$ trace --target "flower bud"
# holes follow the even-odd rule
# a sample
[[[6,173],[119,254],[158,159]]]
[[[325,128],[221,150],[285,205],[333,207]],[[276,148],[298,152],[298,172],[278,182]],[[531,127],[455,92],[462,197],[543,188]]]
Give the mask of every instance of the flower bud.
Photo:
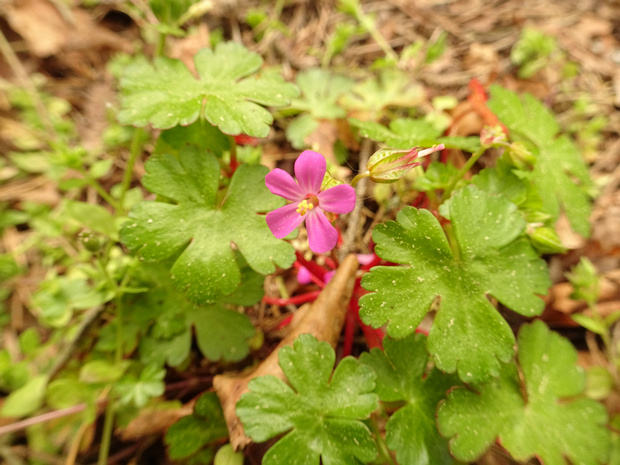
[[[524,143],[520,141],[516,141],[511,143],[506,152],[507,157],[514,166],[520,169],[524,169],[530,167],[535,163],[536,159],[534,156]]]
[[[489,147],[497,145],[502,145],[506,140],[506,134],[504,130],[501,125],[496,125],[494,126],[484,126],[481,132],[480,137],[480,142],[483,147]]]
[[[550,254],[564,253],[568,250],[566,249],[554,228],[544,227],[536,227],[530,234],[533,246],[537,249],[539,253]]]
[[[418,147],[408,150],[404,150],[382,149],[374,153],[370,158],[367,164],[368,177],[373,181],[379,183],[389,183],[394,182],[401,178],[406,174],[414,167],[422,164],[418,159],[445,148],[444,144],[440,144],[431,148],[420,151]]]

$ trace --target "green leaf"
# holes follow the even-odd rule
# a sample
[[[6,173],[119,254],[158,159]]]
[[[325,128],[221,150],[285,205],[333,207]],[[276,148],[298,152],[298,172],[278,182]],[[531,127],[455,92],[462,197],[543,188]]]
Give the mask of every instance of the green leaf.
[[[106,301],[106,297],[90,287],[86,279],[78,277],[62,276],[56,276],[43,282],[33,296],[32,301],[32,306],[38,313],[43,323],[54,327],[62,327],[68,324],[73,315],[73,311],[77,309],[84,309],[93,307]]]
[[[189,319],[195,327],[197,344],[204,356],[210,360],[219,360],[238,361],[244,358],[248,353],[248,339],[254,335],[254,327],[246,315],[230,310],[218,305],[213,305],[209,307],[200,308],[196,307],[189,315]]]
[[[393,120],[388,128],[378,123],[370,121],[362,121],[355,118],[350,118],[350,123],[359,129],[361,135],[376,141],[385,143],[392,148],[405,149],[416,147],[429,147],[443,143],[448,148],[461,149],[473,152],[477,150],[480,146],[479,137],[459,137],[455,136],[441,137],[441,130],[439,130],[429,122],[423,119],[402,118]]]
[[[599,282],[600,278],[594,265],[588,258],[582,256],[579,263],[566,275],[573,288],[573,292],[569,296],[574,299],[584,299],[590,306],[594,306],[598,302],[600,287]]]
[[[70,200],[66,200],[64,203],[69,218],[77,222],[82,226],[105,235],[113,240],[118,240],[118,235],[113,216],[110,212],[100,205]]]
[[[160,57],[151,65],[142,57],[127,67],[121,81],[122,100],[118,120],[123,124],[143,126],[149,123],[155,128],[164,129],[180,124],[186,126],[196,121],[202,112],[208,121],[227,134],[236,135],[242,133],[257,137],[266,137],[273,119],[269,111],[260,105],[282,106],[289,103],[290,99],[298,94],[297,89],[273,73],[255,74],[262,67],[262,58],[236,42],[219,43],[215,50],[202,49],[195,55],[194,62],[198,76],[197,79],[181,61]]]
[[[188,145],[193,145],[206,151],[210,151],[215,154],[222,154],[230,150],[230,138],[224,134],[217,128],[204,119],[200,119],[189,126],[178,126],[162,131],[157,140],[154,153],[162,154],[166,153],[178,156],[181,149]]]
[[[521,328],[518,339],[518,363],[523,381],[522,387],[515,363],[504,366],[498,379],[475,387],[478,392],[466,389],[454,389],[438,410],[438,422],[440,430],[445,436],[452,437],[449,447],[456,458],[463,461],[474,461],[497,439],[518,462],[526,462],[535,455],[546,465],[562,465],[568,462],[591,465],[607,463],[607,456],[610,446],[610,435],[606,428],[607,414],[603,406],[589,399],[575,397],[583,394],[585,383],[583,370],[576,365],[577,353],[568,340],[550,331],[540,320]],[[527,393],[525,400],[521,389]]]
[[[571,319],[586,329],[600,335],[604,335],[608,332],[608,328],[604,324],[603,322],[597,319],[587,315],[579,313],[571,315]]]
[[[390,106],[412,108],[418,106],[424,99],[424,90],[419,84],[412,84],[411,77],[406,73],[395,68],[386,68],[381,70],[378,76],[362,81],[354,86],[351,94],[344,95],[342,99],[343,105],[357,112],[368,112],[374,121],[380,118],[383,109]]]
[[[80,368],[79,380],[84,383],[111,383],[120,379],[129,366],[129,362],[125,361],[122,363],[113,363],[103,360],[94,360],[87,363]]]
[[[455,463],[449,453],[447,440],[439,435],[435,420],[437,405],[448,389],[459,383],[456,377],[444,374],[434,368],[427,374],[428,355],[426,351],[425,336],[421,334],[412,334],[406,338],[398,340],[385,338],[383,342],[384,351],[375,348],[369,353],[362,353],[360,362],[373,368],[377,376],[377,384],[375,391],[383,402],[391,402],[404,401],[404,405],[392,414],[386,425],[386,443],[391,450],[395,451],[398,463],[424,465]]]
[[[211,445],[214,441],[228,437],[228,432],[221,406],[216,394],[212,392],[204,393],[197,401],[193,414],[181,419],[168,428],[165,438],[165,442],[168,447],[168,454],[172,460],[184,459],[193,455],[202,449]]]
[[[49,379],[47,375],[40,374],[33,377],[24,385],[10,394],[5,399],[0,412],[0,417],[22,417],[31,414],[41,407],[44,397],[47,384]]]
[[[286,130],[286,136],[294,148],[301,149],[306,147],[306,137],[313,133],[317,128],[321,119],[337,119],[346,117],[346,111],[339,102],[342,96],[350,90],[354,83],[352,79],[339,75],[334,74],[319,68],[312,68],[298,74],[296,81],[301,93],[300,97],[292,100],[290,107],[294,110],[303,113],[292,120]]]
[[[171,366],[179,366],[189,357],[192,343],[192,327],[194,327],[197,344],[203,355],[210,360],[238,361],[246,357],[249,352],[248,341],[254,334],[254,327],[246,315],[227,308],[221,303],[202,306],[195,305],[171,286],[167,277],[167,271],[162,265],[144,265],[151,272],[151,290],[130,303],[135,314],[146,313],[150,315],[153,323],[145,329],[140,341],[140,358],[145,363],[154,363],[160,365],[167,363]],[[254,305],[262,296],[263,277],[243,267],[242,272],[243,284],[230,296],[222,299],[234,305]],[[143,327],[149,322],[141,322]]]
[[[458,173],[458,169],[454,165],[450,164],[442,163],[438,161],[433,161],[427,167],[422,176],[416,178],[414,184],[414,188],[419,191],[427,192],[446,188],[450,183],[454,177]]]
[[[161,23],[171,26],[176,24],[179,19],[184,15],[193,4],[197,3],[198,0],[176,0],[173,2],[166,0],[149,0],[148,4],[154,14]]]
[[[82,402],[88,402],[96,406],[96,398],[100,393],[96,386],[91,386],[72,378],[59,378],[50,382],[47,388],[46,395],[47,404],[54,409],[61,409],[76,405]]]
[[[348,464],[369,463],[377,454],[370,430],[359,420],[367,418],[378,406],[378,397],[372,393],[375,383],[374,371],[351,357],[344,357],[332,374],[336,354],[327,342],[319,342],[312,335],[304,334],[295,339],[293,347],[285,347],[280,350],[279,363],[291,386],[271,375],[255,378],[249,384],[250,392],[243,395],[237,405],[237,414],[243,423],[246,434],[256,441],[261,442],[278,435],[287,433],[270,448],[264,458],[264,465],[317,463],[334,464]]]
[[[339,99],[352,88],[354,81],[347,77],[331,73],[319,68],[312,68],[297,74],[296,82],[301,92],[301,96],[291,101],[290,107],[297,110],[308,112],[316,119],[333,119],[344,118],[346,115],[346,111],[339,103]]]
[[[163,379],[166,373],[164,369],[159,368],[155,365],[147,365],[142,370],[138,378],[133,375],[126,375],[119,381],[113,385],[114,390],[120,397],[119,402],[121,405],[126,404],[132,404],[141,409],[151,398],[159,396],[163,394],[165,390],[165,386]]]
[[[107,174],[114,164],[116,160],[113,158],[98,160],[91,165],[89,169],[89,174],[92,178],[97,179],[102,177]]]
[[[219,164],[211,153],[201,153],[193,147],[183,148],[178,158],[171,155],[154,155],[146,164],[146,174],[142,182],[151,192],[171,198],[176,203],[154,202],[141,202],[130,214],[131,219],[121,228],[121,240],[130,249],[137,252],[147,261],[157,261],[178,256],[171,268],[171,276],[176,288],[185,291],[191,300],[199,303],[216,301],[219,297],[233,292],[241,283],[241,272],[230,243],[235,244],[251,268],[265,275],[275,271],[275,264],[287,269],[294,262],[294,251],[291,245],[274,237],[267,226],[264,216],[256,215],[281,206],[281,199],[269,193],[263,181],[268,169],[262,166],[241,165],[233,176],[223,202],[217,200],[218,190]]]
[[[226,444],[219,449],[214,459],[214,465],[244,465],[244,454],[241,452],[235,452],[231,444]]]
[[[488,296],[493,296],[506,306],[525,316],[533,316],[542,313],[544,302],[536,295],[545,293],[550,284],[546,265],[521,235],[526,225],[513,204],[501,197],[491,196],[472,185],[454,194],[448,204],[455,240],[453,252],[439,222],[429,211],[406,207],[397,215],[397,221],[378,225],[373,232],[376,253],[384,259],[403,266],[375,267],[362,279],[362,286],[371,292],[360,299],[360,316],[365,323],[377,328],[387,323],[387,335],[398,338],[411,335],[439,296],[440,303],[427,344],[438,368],[449,373],[457,371],[460,378],[466,382],[479,381],[499,373],[500,361],[508,361],[513,355],[514,336],[509,326],[488,300]]]
[[[586,166],[574,143],[565,135],[558,136],[559,126],[551,112],[533,96],[526,94],[521,98],[514,93],[499,86],[492,86],[491,91],[491,98],[488,103],[489,107],[510,130],[512,140],[527,140],[536,147],[532,152],[536,157],[531,180],[536,187],[543,203],[544,211],[552,216],[554,220],[558,218],[561,210],[565,212],[573,229],[583,236],[588,236],[590,231],[589,217],[591,210],[589,190],[593,187]]]
[[[492,194],[502,195],[514,204],[519,205],[525,202],[527,198],[527,189],[523,181],[510,171],[501,171],[496,167],[490,167],[482,170],[472,178],[471,182],[482,190]]]
[[[300,150],[307,146],[306,142],[306,138],[314,132],[319,127],[319,122],[308,113],[304,113],[292,119],[286,129],[286,137],[293,147]]]

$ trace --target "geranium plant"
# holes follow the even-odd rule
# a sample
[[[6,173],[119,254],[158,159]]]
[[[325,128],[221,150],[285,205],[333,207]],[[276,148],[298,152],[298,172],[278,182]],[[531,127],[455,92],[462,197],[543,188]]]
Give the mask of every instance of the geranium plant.
[[[381,70],[354,77],[312,67],[289,81],[241,43],[222,41],[193,55],[193,70],[158,47],[160,57],[125,57],[118,76],[120,100],[115,117],[125,130],[134,125],[130,152],[119,182],[111,187],[99,180],[114,166],[70,150],[71,142],[60,139],[51,147],[56,165],[45,165],[49,179],[77,172],[57,210],[30,207],[24,220],[42,242],[64,235],[71,238],[71,250],[46,248],[45,262],[53,265],[31,296],[32,313],[53,335],[44,341],[25,331],[11,349],[0,350],[0,388],[9,393],[2,406],[3,417],[21,417],[82,405],[78,420],[66,429],[80,435],[68,448],[75,455],[91,426],[100,425],[99,465],[106,463],[117,426],[127,435],[163,410],[173,411],[159,432],[170,459],[182,463],[241,464],[250,443],[268,442],[261,463],[346,465],[364,463],[433,465],[476,461],[494,447],[518,461],[538,460],[545,465],[609,463],[615,452],[606,409],[586,394],[586,379],[573,346],[540,320],[551,283],[547,255],[567,251],[554,227],[563,214],[576,234],[588,236],[593,184],[576,146],[562,130],[553,113],[533,96],[473,83],[470,101],[485,123],[475,135],[455,135],[415,107],[425,96],[397,66],[402,60],[382,37],[358,1],[339,3],[380,44],[388,59]],[[151,10],[163,39],[195,14],[189,2],[169,11],[153,0]],[[592,267],[580,266],[569,278],[594,311],[597,289],[586,291],[584,282],[598,286]],[[617,318],[594,315],[574,319],[600,335],[612,355],[608,333]],[[276,139],[291,156],[276,160],[264,156],[263,141],[281,127],[288,138]],[[336,137],[320,152],[312,144],[321,125],[337,124]],[[132,188],[132,174],[142,151],[150,149],[138,187]],[[9,279],[22,271],[9,258],[2,268]],[[87,189],[102,205],[88,203]]]

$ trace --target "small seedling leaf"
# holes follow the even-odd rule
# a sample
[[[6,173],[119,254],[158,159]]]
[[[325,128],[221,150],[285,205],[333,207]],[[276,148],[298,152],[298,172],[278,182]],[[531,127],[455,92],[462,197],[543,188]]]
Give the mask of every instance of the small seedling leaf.
[[[480,146],[480,142],[479,137],[442,136],[442,131],[434,126],[429,122],[422,119],[402,118],[393,120],[390,124],[389,128],[375,122],[369,121],[363,121],[353,118],[350,119],[351,124],[359,129],[361,135],[376,141],[385,143],[390,147],[398,149],[409,149],[413,147],[429,147],[443,143],[448,148],[466,150],[470,152],[476,151]]]

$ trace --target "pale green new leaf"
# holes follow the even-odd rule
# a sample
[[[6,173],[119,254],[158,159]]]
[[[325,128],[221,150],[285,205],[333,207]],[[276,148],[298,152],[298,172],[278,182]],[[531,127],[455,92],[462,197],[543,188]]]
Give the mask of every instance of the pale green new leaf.
[[[267,167],[242,165],[235,171],[223,201],[218,200],[219,163],[211,153],[201,153],[197,148],[183,148],[178,157],[166,154],[152,156],[146,164],[143,185],[152,192],[170,198],[174,203],[158,201],[140,203],[130,214],[131,219],[123,226],[120,234],[122,243],[148,261],[157,261],[177,257],[170,271],[176,288],[185,292],[191,300],[199,303],[212,302],[234,291],[241,283],[241,271],[230,243],[235,244],[251,268],[262,274],[275,272],[275,264],[286,269],[294,262],[294,252],[291,245],[274,237],[269,230],[264,217],[256,212],[266,212],[281,206],[281,200],[269,192],[264,183]]]
[[[304,112],[292,120],[286,130],[286,136],[294,148],[301,149],[306,146],[305,138],[317,129],[320,119],[335,119],[346,117],[346,109],[339,103],[339,99],[352,88],[354,83],[352,79],[317,68],[312,68],[298,74],[296,82],[301,92],[301,96],[291,101],[291,107],[294,111]]]
[[[498,375],[501,361],[507,362],[513,355],[514,336],[509,326],[489,301],[488,296],[492,296],[509,308],[523,315],[532,316],[542,313],[544,304],[537,294],[545,294],[550,284],[546,265],[522,236],[526,224],[516,210],[516,206],[504,198],[486,193],[472,185],[455,193],[449,203],[449,213],[458,251],[453,251],[439,222],[429,211],[406,207],[397,215],[397,221],[378,225],[373,232],[376,253],[382,258],[402,266],[375,267],[362,279],[362,286],[371,292],[360,299],[360,316],[365,323],[377,328],[386,324],[388,335],[399,338],[412,334],[429,311],[436,298],[441,299],[427,345],[438,368],[449,373],[457,371],[460,378],[466,382],[479,381]]]
[[[262,67],[262,58],[236,42],[219,43],[214,52],[210,49],[202,49],[193,57],[198,78],[194,76],[181,60],[158,57],[152,65],[143,58],[137,60],[127,67],[121,80],[121,110],[118,114],[119,123],[143,126],[149,123],[156,128],[164,129],[180,124],[185,126],[194,122],[202,112],[210,123],[219,127],[223,133],[234,135],[242,133],[257,137],[267,137],[273,118],[271,113],[261,105],[283,106],[299,93],[294,86],[273,73],[255,74]]]
[[[343,105],[353,110],[357,113],[367,113],[375,121],[380,118],[385,108],[390,106],[415,108],[424,100],[424,91],[420,85],[412,83],[410,75],[395,68],[386,68],[381,70],[378,76],[367,79],[355,85],[351,94],[345,94],[342,99]]]
[[[373,370],[350,357],[343,359],[332,373],[335,360],[334,350],[325,342],[319,342],[312,335],[304,334],[296,339],[293,347],[284,347],[280,350],[279,363],[290,385],[273,376],[266,376],[253,379],[249,384],[250,392],[243,395],[237,405],[237,414],[243,423],[246,434],[256,441],[261,442],[284,433],[287,433],[268,450],[262,462],[266,465],[305,465],[309,464],[340,465],[367,463],[374,459],[377,454],[370,430],[360,420],[368,418],[378,406],[378,398],[372,391],[375,385],[375,375]]]
[[[301,96],[292,100],[290,106],[293,109],[310,113],[316,119],[331,119],[344,118],[346,115],[346,111],[338,102],[341,97],[346,93],[350,91],[354,84],[353,79],[340,75],[334,74],[319,68],[312,68],[298,74],[296,82],[301,92]]]
[[[435,418],[437,406],[440,400],[444,398],[448,389],[459,384],[455,376],[444,374],[434,368],[427,373],[428,356],[425,343],[426,337],[421,334],[413,334],[401,340],[385,338],[383,342],[384,350],[374,349],[369,353],[363,353],[360,358],[362,363],[373,368],[377,376],[377,386],[375,391],[383,402],[401,402],[405,404],[392,414],[386,425],[386,442],[389,448],[395,452],[399,465],[421,465],[448,464],[455,463],[449,453],[447,440],[440,436],[436,424]]]
[[[480,146],[479,137],[445,136],[441,135],[442,131],[436,128],[429,122],[423,119],[402,118],[393,120],[390,124],[389,128],[372,121],[362,121],[355,118],[351,118],[350,123],[359,129],[361,135],[376,141],[385,143],[390,147],[397,149],[406,149],[414,147],[429,147],[443,143],[447,148],[460,149],[475,152]]]
[[[558,136],[559,126],[550,110],[534,97],[526,94],[521,98],[514,93],[499,86],[492,86],[491,91],[491,98],[488,103],[489,107],[509,129],[513,140],[525,140],[534,145],[532,152],[537,158],[530,179],[537,189],[543,204],[544,211],[556,220],[563,209],[573,229],[582,236],[588,236],[590,231],[589,217],[591,210],[589,191],[592,185],[587,168],[575,145],[566,135]]]
[[[586,465],[607,464],[607,455],[610,448],[610,435],[606,428],[607,416],[605,408],[595,401],[581,397],[585,386],[585,377],[582,369],[576,365],[577,353],[569,341],[552,332],[540,320],[521,328],[518,339],[518,364],[521,370],[520,377],[515,364],[506,365],[501,369],[500,377],[488,383],[475,386],[477,392],[462,388],[453,390],[438,410],[438,421],[440,432],[450,438],[450,449],[456,458],[463,461],[474,461],[497,440],[501,443],[516,460],[524,463],[534,456],[538,457],[544,465],[563,465],[567,463]],[[523,389],[528,394],[524,400]]]
[[[40,374],[32,377],[22,386],[7,396],[0,410],[0,417],[21,417],[31,414],[40,408],[44,400],[45,392],[50,378],[46,375]]]
[[[138,377],[132,374],[126,375],[113,385],[114,391],[120,396],[119,400],[120,404],[132,404],[141,409],[151,398],[159,396],[163,394],[165,390],[165,385],[163,381],[166,371],[154,365],[147,365],[141,371]]]

